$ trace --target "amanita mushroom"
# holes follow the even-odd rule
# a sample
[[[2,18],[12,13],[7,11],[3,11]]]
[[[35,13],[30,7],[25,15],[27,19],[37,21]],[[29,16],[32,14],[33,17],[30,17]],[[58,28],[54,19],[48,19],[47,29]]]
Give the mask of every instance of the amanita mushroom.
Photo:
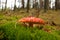
[[[40,18],[32,17],[25,17],[27,18],[23,18],[19,20],[19,22],[28,23],[29,25],[29,26],[33,27],[33,24],[45,24],[44,20]]]

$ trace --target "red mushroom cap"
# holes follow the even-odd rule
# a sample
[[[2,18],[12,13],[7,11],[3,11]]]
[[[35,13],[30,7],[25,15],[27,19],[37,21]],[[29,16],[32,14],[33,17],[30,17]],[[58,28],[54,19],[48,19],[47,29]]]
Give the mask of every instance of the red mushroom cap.
[[[34,17],[25,17],[27,18],[23,18],[19,20],[19,22],[23,22],[30,23],[35,23],[44,24],[45,22],[43,19]]]

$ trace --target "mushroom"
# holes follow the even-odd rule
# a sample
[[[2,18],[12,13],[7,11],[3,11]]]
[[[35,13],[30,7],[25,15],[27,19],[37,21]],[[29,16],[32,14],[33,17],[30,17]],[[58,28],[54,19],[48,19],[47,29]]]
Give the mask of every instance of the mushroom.
[[[28,23],[29,25],[29,27],[33,27],[33,24],[45,24],[44,20],[40,18],[32,17],[25,17],[27,18],[23,18],[19,20],[19,22]]]

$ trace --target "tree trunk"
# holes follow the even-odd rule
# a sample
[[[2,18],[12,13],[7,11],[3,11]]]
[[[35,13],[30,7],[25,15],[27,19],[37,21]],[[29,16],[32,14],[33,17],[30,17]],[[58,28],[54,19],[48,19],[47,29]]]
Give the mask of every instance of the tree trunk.
[[[36,2],[36,7],[37,13],[36,11],[37,17],[39,17],[39,14],[40,10],[38,2]]]
[[[33,1],[33,9],[34,7],[34,0]]]
[[[57,4],[57,0],[55,0],[55,10],[57,10],[58,9]]]
[[[43,2],[44,1],[40,0],[40,9],[43,9]]]
[[[3,4],[2,6],[2,12],[3,10]]]
[[[33,0],[33,8],[36,8],[36,5],[35,7],[36,3],[36,0]]]
[[[58,2],[58,7],[60,10],[60,0]]]
[[[15,0],[14,7],[14,12],[16,9],[16,0]]]
[[[5,5],[5,11],[7,8],[7,0],[6,0]]]
[[[49,0],[44,0],[44,12],[46,12],[49,6]]]
[[[55,0],[55,10],[58,10],[60,7],[60,0]]]
[[[27,12],[29,12],[29,1],[31,0],[27,0]]]
[[[24,0],[22,0],[22,8],[24,8]]]

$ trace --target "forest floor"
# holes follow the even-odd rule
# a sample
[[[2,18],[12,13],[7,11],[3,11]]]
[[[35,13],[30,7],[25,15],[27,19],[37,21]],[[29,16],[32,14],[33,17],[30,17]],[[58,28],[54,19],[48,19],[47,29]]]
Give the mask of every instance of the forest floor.
[[[12,11],[8,11],[0,12],[0,18],[1,16],[0,21],[1,21],[5,19],[5,18],[8,19],[8,22],[10,18],[14,19],[14,18],[18,19],[24,17],[31,16],[35,16],[36,17],[38,12],[35,11],[37,10],[32,9],[34,10],[30,10],[28,14],[26,11],[27,10],[14,11],[16,12]],[[55,23],[60,25],[60,10],[57,11],[53,10],[48,10],[45,14],[42,9],[39,13],[39,18],[41,18],[45,20],[46,21],[54,21]]]
[[[14,11],[4,11],[0,12],[0,28],[2,24],[3,27],[3,25],[7,23],[7,24],[6,26],[11,26],[12,28],[12,26],[8,24],[8,23],[12,22],[16,23],[20,18],[31,16],[35,16],[35,18],[38,12],[37,11],[33,9],[34,10],[30,10],[28,14],[26,11],[27,10]],[[42,9],[39,13],[39,18],[41,18],[45,20],[47,22],[48,21],[49,22],[53,21],[56,25],[57,23],[57,26],[53,25],[52,27],[50,24],[46,25],[46,27],[51,29],[52,31],[51,35],[52,34],[56,36],[60,37],[60,10],[57,11],[53,10],[48,10],[45,14]],[[15,30],[15,29],[14,28],[14,30]]]
[[[25,10],[15,11],[8,11],[10,10],[6,11],[0,12],[0,24],[1,24],[12,21],[17,21],[21,18],[31,16],[35,16],[36,17],[38,12],[36,12],[38,11],[33,9],[29,11],[29,13],[26,12],[26,8]],[[39,13],[39,18],[41,18],[45,20],[47,22],[48,21],[50,25],[52,20],[57,26],[58,24],[57,29],[59,29],[60,31],[60,10],[57,11],[53,10],[48,10],[48,11],[44,13],[42,9]]]

